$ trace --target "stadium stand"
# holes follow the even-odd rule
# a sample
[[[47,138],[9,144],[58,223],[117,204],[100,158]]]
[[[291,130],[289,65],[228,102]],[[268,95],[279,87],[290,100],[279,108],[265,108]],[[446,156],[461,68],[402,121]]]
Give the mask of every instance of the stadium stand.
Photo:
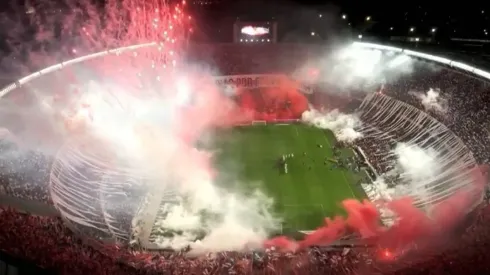
[[[490,220],[490,206],[480,208],[474,224],[466,230],[463,239],[447,244],[443,250],[440,246],[436,251],[426,251],[420,256],[393,262],[379,260],[379,250],[371,247],[316,248],[294,254],[269,251],[254,254],[222,253],[214,257],[188,258],[181,253],[169,252],[153,254],[105,245],[95,249],[93,244],[81,239],[66,228],[60,219],[21,214],[13,209],[5,209],[1,212],[0,243],[2,250],[10,255],[31,261],[42,267],[50,268],[64,274],[229,274],[283,274],[289,272],[306,272],[310,274],[369,274],[373,272],[380,274],[463,274],[485,274],[490,271],[487,263],[489,257],[486,251],[490,233],[486,225]]]
[[[490,240],[490,206],[485,202],[474,210],[470,226],[463,229],[463,234],[459,241],[452,241],[432,251],[427,249],[414,255],[408,255],[398,262],[382,256],[380,248],[364,245],[320,248],[316,247],[295,253],[281,253],[271,250],[249,254],[230,252],[190,259],[180,252],[151,252],[105,243],[99,240],[88,238],[87,229],[70,230],[60,217],[29,215],[5,206],[0,211],[0,248],[3,253],[33,263],[54,273],[75,275],[80,274],[269,274],[438,274],[490,274],[490,256],[488,252]],[[435,71],[420,71],[384,89],[387,94],[426,111],[413,97],[408,96],[407,92],[413,89],[425,91],[430,87],[439,87],[444,95],[452,99],[451,117],[429,112],[463,139],[473,152],[479,163],[488,162],[490,147],[487,131],[482,125],[486,125],[490,116],[487,102],[490,102],[487,83],[447,69]],[[267,73],[279,71],[292,71],[312,52],[299,46],[287,46],[278,50],[276,46],[268,45],[254,47],[230,45],[215,46],[207,45],[201,47],[192,58],[206,61],[209,51],[212,57],[209,61],[217,65],[222,73]],[[9,196],[42,202],[49,208],[50,201],[46,178],[49,168],[45,163],[51,163],[32,151],[12,159],[1,159],[1,192]],[[0,147],[3,153],[12,151],[9,145]],[[379,146],[365,141],[365,147]],[[258,58],[243,58],[251,53]],[[13,168],[22,167],[21,173]],[[286,61],[280,56],[290,56]],[[278,56],[276,60],[270,56]]]

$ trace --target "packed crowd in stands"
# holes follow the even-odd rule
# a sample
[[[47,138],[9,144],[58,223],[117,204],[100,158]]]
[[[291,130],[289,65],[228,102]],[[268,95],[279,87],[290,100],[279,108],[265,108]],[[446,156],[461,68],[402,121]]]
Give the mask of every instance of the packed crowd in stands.
[[[438,247],[433,251],[424,251],[422,256],[408,255],[399,259],[381,256],[379,247],[314,248],[293,253],[285,253],[271,250],[252,253],[223,253],[190,258],[182,253],[163,252],[156,254],[145,251],[105,244],[76,234],[77,230],[70,230],[60,218],[27,215],[8,208],[0,209],[0,249],[11,255],[30,261],[42,267],[53,269],[62,274],[255,274],[442,274],[490,274],[490,254],[486,252],[490,247],[490,206],[484,204],[478,211],[476,222],[466,230],[462,237],[451,241],[442,248]],[[386,93],[425,110],[416,97],[408,95],[409,91],[425,92],[432,87],[441,89],[441,95],[451,101],[448,113],[428,111],[448,126],[466,142],[480,162],[488,161],[490,150],[486,130],[482,125],[488,125],[489,112],[487,87],[480,81],[456,73],[442,70],[431,74],[430,78],[417,73],[385,87]],[[228,74],[265,73],[284,72],[284,68],[295,68],[312,52],[299,50],[291,46],[274,55],[279,60],[271,60],[271,45],[265,45],[262,51],[249,47],[238,50],[231,45],[226,49],[210,47],[209,51],[196,51],[204,55],[195,57],[200,60],[207,60],[209,52],[213,53],[210,62]],[[2,158],[0,181],[0,191],[15,197],[51,203],[47,187],[48,161],[40,154],[30,153],[14,163],[5,163],[9,158]],[[260,52],[259,57],[251,59],[243,51]],[[374,148],[380,145],[372,139],[368,146]],[[130,222],[127,218],[123,226],[127,227]]]
[[[39,152],[18,150],[17,146],[11,142],[1,140],[0,149],[2,153],[0,160],[1,169],[0,170],[0,194],[5,194],[14,197],[23,199],[39,201],[44,203],[51,204],[51,200],[48,188],[48,178],[51,161],[43,154]]]
[[[355,141],[355,144],[361,148],[366,155],[370,164],[372,165],[377,172],[381,174],[390,171],[389,166],[384,161],[387,154],[391,149],[388,140],[386,143],[380,144],[379,140],[373,137],[363,137]]]
[[[429,114],[445,125],[459,137],[472,152],[477,162],[481,164],[490,162],[490,122],[490,109],[487,105],[490,100],[489,86],[482,81],[461,73],[447,70],[441,70],[435,73],[421,67],[416,73],[403,77],[395,82],[385,85],[380,91],[385,94],[407,103]],[[393,149],[393,143],[390,138],[380,139],[373,136],[365,136],[355,141],[364,150],[370,162],[379,173],[384,173],[392,169],[393,162],[387,157]],[[437,101],[423,102],[421,95],[427,95],[428,89],[434,89],[438,95]],[[398,137],[404,136],[406,141],[408,139],[405,133],[392,133],[394,140],[401,141]]]
[[[467,228],[462,237],[452,239],[446,244],[422,251],[412,252],[398,259],[377,247],[368,246],[316,248],[295,252],[280,252],[272,250],[247,253],[226,252],[196,257],[190,257],[178,252],[165,252],[153,253],[141,250],[135,250],[99,243],[95,241],[81,238],[66,227],[61,219],[23,214],[9,208],[0,210],[0,247],[6,253],[32,262],[41,267],[55,271],[59,274],[234,274],[392,274],[488,274],[490,270],[490,254],[486,253],[490,244],[490,206],[485,205],[480,208],[474,224]]]
[[[489,133],[490,125],[489,121],[490,115],[490,108],[487,103],[490,102],[490,86],[485,82],[462,73],[443,69],[435,73],[421,67],[417,72],[411,75],[400,79],[392,84],[386,86],[384,92],[429,113],[447,126],[458,136],[464,141],[473,153],[476,159],[481,163],[490,161],[490,144]],[[439,90],[439,95],[438,102],[443,109],[424,106],[416,94],[427,93],[430,88]]]

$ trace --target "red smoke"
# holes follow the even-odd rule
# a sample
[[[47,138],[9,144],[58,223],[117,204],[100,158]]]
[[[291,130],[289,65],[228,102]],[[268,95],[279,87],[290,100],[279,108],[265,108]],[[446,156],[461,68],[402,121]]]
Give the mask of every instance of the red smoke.
[[[284,250],[289,250],[296,247],[300,249],[315,245],[322,246],[330,244],[344,235],[347,230],[358,233],[361,238],[375,238],[379,246],[385,248],[391,255],[392,251],[402,251],[414,244],[422,244],[431,238],[440,236],[450,231],[463,219],[472,203],[478,202],[481,197],[481,186],[485,181],[486,175],[482,176],[488,169],[484,167],[474,168],[475,188],[457,192],[432,208],[429,215],[414,206],[411,198],[402,198],[381,204],[386,208],[392,211],[396,217],[395,224],[388,228],[380,223],[380,215],[374,203],[366,200],[362,202],[350,199],[341,202],[347,213],[347,218],[337,216],[332,220],[325,218],[325,224],[306,236],[303,240],[297,242],[282,236],[264,242],[265,247],[277,247]]]
[[[252,114],[253,120],[259,120],[272,121],[278,119],[296,119],[300,118],[302,113],[308,109],[308,101],[306,97],[294,87],[280,86],[282,87],[274,87],[250,89],[240,89],[238,92],[238,103],[243,113]]]
[[[480,167],[471,172],[477,183],[473,188],[457,192],[450,197],[433,206],[429,214],[414,206],[411,198],[404,198],[386,202],[377,202],[378,207],[372,202],[365,200],[361,202],[353,199],[344,200],[342,204],[347,213],[347,218],[339,216],[332,219],[326,218],[325,224],[306,236],[300,241],[294,241],[283,235],[263,242],[264,247],[275,247],[282,250],[292,251],[315,245],[328,245],[337,240],[348,232],[355,232],[362,238],[376,240],[379,245],[392,253],[405,250],[413,244],[424,242],[435,236],[439,236],[455,227],[466,214],[466,209],[481,196],[483,186],[486,181],[481,172],[488,173],[488,167]],[[206,92],[202,99],[197,98],[198,103],[190,109],[186,109],[182,125],[182,130],[188,141],[197,138],[203,130],[219,126],[231,126],[253,120],[294,119],[299,118],[308,107],[308,102],[305,96],[292,87],[267,88],[242,90],[238,92],[236,102],[229,98],[225,97],[210,84],[209,90],[203,86]],[[388,228],[381,223],[381,217],[378,211],[380,205],[393,213],[396,218],[394,225]],[[209,161],[208,157],[203,156],[200,160],[204,162]]]
[[[429,215],[423,211],[413,206],[412,199],[404,198],[388,202],[376,202],[393,212],[397,218],[394,225],[388,228],[381,224],[381,218],[375,203],[366,200],[362,202],[352,199],[344,200],[342,204],[347,213],[347,217],[338,216],[332,219],[326,218],[324,225],[307,235],[301,241],[294,241],[282,235],[264,242],[263,247],[275,247],[282,250],[291,251],[317,245],[323,246],[331,244],[349,232],[357,233],[361,238],[367,238],[377,241],[378,245],[384,248],[389,257],[393,253],[404,250],[413,244],[420,243],[454,228],[466,214],[465,210],[481,196],[489,168],[485,166],[476,169],[471,173],[477,183],[475,188],[458,192],[432,208]],[[215,86],[211,79],[206,83],[201,83],[199,88],[202,92],[196,94],[195,103],[191,106],[183,107],[182,111],[177,117],[175,124],[184,143],[190,145],[206,130],[218,127],[228,127],[256,120],[295,119],[300,118],[302,113],[308,109],[308,101],[305,96],[293,87],[282,87],[239,90],[235,100],[224,96]],[[178,156],[183,159],[178,163],[185,163],[194,162],[196,166],[204,168],[212,177],[214,174],[211,163],[211,156],[200,152],[189,150]]]
[[[231,127],[236,125],[249,123],[255,120],[273,121],[277,119],[299,119],[302,113],[308,109],[308,99],[294,87],[275,87],[251,89],[243,89],[239,90],[236,100],[225,96],[216,87],[211,79],[201,79],[199,87],[201,93],[196,93],[193,105],[183,109],[181,113],[177,118],[176,125],[179,130],[181,136],[186,142],[191,143],[195,140],[207,129],[211,129],[217,127]]]

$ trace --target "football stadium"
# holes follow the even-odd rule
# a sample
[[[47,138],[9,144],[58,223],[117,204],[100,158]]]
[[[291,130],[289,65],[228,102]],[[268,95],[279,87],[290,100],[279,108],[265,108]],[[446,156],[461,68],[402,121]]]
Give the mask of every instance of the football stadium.
[[[439,245],[470,225],[487,198],[489,149],[488,104],[490,73],[465,63],[421,52],[379,44],[350,41],[338,47],[292,44],[183,44],[178,28],[185,29],[184,2],[159,17],[161,9],[154,9],[156,19],[170,20],[172,28],[160,27],[153,18],[153,28],[164,28],[148,40],[138,36],[141,32],[128,27],[129,43],[64,60],[23,77],[2,89],[1,171],[0,195],[3,206],[0,216],[14,220],[0,231],[28,225],[47,241],[49,248],[70,247],[57,254],[85,260],[94,258],[103,263],[98,267],[80,267],[87,274],[127,274],[123,270],[167,271],[180,274],[369,274],[376,269],[374,262],[388,262],[413,256],[412,252]],[[356,263],[347,270],[341,262]],[[30,245],[23,237],[11,238]],[[46,267],[59,268],[61,261]],[[247,36],[255,29],[247,26]],[[103,270],[113,265],[110,273]]]
[[[69,98],[45,94],[66,79],[74,85],[69,77],[97,66],[99,60],[133,58],[139,55],[138,50],[150,51],[154,44],[144,44],[96,54],[53,66],[20,80],[3,90],[4,97],[16,100],[16,93],[28,93],[20,96],[50,97],[43,103],[70,114],[63,118],[53,117],[49,124],[16,114],[13,119],[31,127],[5,129],[6,140],[30,143],[41,127],[46,136],[37,140],[43,150],[53,151],[48,174],[41,177],[47,180],[47,196],[72,229],[99,239],[141,245],[149,249],[214,249],[215,238],[234,230],[244,236],[238,243],[221,249],[242,249],[246,246],[260,247],[260,239],[285,237],[301,241],[325,226],[325,219],[349,221],[356,212],[362,221],[365,210],[378,212],[375,224],[391,227],[398,216],[387,203],[410,197],[410,205],[429,215],[435,213],[456,195],[463,194],[464,213],[471,211],[484,198],[481,186],[484,178],[473,152],[457,134],[437,118],[447,103],[435,101],[434,106],[415,105],[424,93],[411,92],[412,105],[390,93],[399,89],[389,84],[361,84],[374,91],[363,95],[358,90],[333,85],[325,86],[285,74],[251,74],[220,76],[206,80],[202,87],[207,93],[204,99],[191,93],[193,82],[183,88],[176,84],[177,96],[161,101],[163,109],[144,106],[150,110],[139,118],[133,114],[141,111],[133,95],[117,94],[108,91],[121,88],[109,80],[84,80]],[[381,66],[410,62],[422,68],[427,64],[397,49],[356,42],[345,49],[351,52],[349,60],[369,55],[381,55]],[[349,232],[327,237],[326,243],[341,240],[354,243],[373,234],[350,227]],[[154,125],[139,125],[146,117],[160,120],[172,131],[170,135]],[[43,115],[45,106],[35,102],[22,107]],[[201,117],[217,107],[221,111],[211,117]],[[179,116],[176,123],[167,120],[169,116]],[[18,87],[30,87],[29,91],[18,91]],[[432,114],[421,108],[436,108]],[[152,143],[150,153],[142,148]],[[164,145],[157,144],[155,140],[167,140]]]

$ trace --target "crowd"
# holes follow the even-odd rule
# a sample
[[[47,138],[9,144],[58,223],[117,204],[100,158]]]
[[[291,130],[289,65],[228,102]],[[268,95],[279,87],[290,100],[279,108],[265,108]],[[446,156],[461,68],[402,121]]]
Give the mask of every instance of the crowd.
[[[366,155],[370,164],[371,164],[378,173],[384,173],[390,171],[390,165],[385,162],[386,155],[391,150],[389,141],[385,141],[382,145],[379,140],[373,137],[363,137],[357,140],[356,140],[355,144],[361,148]]]
[[[0,150],[2,153],[0,160],[0,194],[5,194],[16,198],[39,201],[45,203],[51,204],[48,186],[48,180],[51,161],[43,154],[32,150],[26,151],[21,149],[14,143],[8,140],[2,140],[0,143]]]
[[[380,92],[409,104],[429,114],[445,125],[460,138],[471,151],[477,163],[481,164],[490,162],[490,122],[490,110],[486,103],[490,101],[489,85],[480,80],[461,73],[443,69],[435,72],[422,67],[417,69],[415,73],[389,84],[384,85]],[[395,155],[391,154],[397,141],[403,141],[410,140],[415,135],[409,135],[405,132],[397,132],[393,130],[387,135],[374,128],[369,128],[370,134],[356,140],[356,145],[360,146],[366,154],[370,163],[378,173],[383,174],[393,169],[396,162]],[[406,117],[406,119],[426,124],[430,122],[416,117]],[[435,89],[437,97],[429,98],[428,93],[429,89]],[[430,140],[427,134],[421,135],[417,131],[418,139],[423,140]],[[390,119],[384,119],[382,123],[389,123]]]
[[[409,252],[398,259],[396,255],[388,254],[378,247],[368,246],[352,246],[321,248],[316,247],[294,253],[270,250],[246,253],[229,252],[191,257],[179,252],[164,252],[154,253],[109,245],[77,236],[65,226],[61,218],[45,217],[23,214],[11,209],[1,209],[0,214],[0,246],[3,251],[13,256],[30,261],[43,268],[54,270],[59,274],[238,274],[393,274],[488,274],[490,270],[490,256],[487,252],[490,247],[490,206],[484,205],[478,211],[477,216],[470,227],[466,228],[462,237],[450,239],[447,243],[425,250]]]
[[[490,206],[482,205],[473,224],[466,229],[462,237],[431,250],[412,252],[400,258],[383,252],[383,248],[370,246],[316,247],[294,253],[270,250],[246,253],[229,252],[189,258],[185,253],[171,252],[156,253],[108,244],[94,238],[88,240],[87,236],[100,236],[101,232],[85,227],[68,224],[59,218],[24,214],[12,209],[0,209],[0,249],[9,254],[33,262],[39,266],[57,271],[61,274],[228,274],[423,274],[490,274],[490,254],[486,252],[490,247]],[[487,127],[490,115],[488,87],[482,82],[448,70],[433,72],[418,70],[413,74],[385,87],[384,92],[426,111],[450,127],[471,149],[480,163],[490,160],[490,146]],[[303,48],[293,45],[277,48],[272,45],[245,46],[237,52],[235,45],[222,45],[218,48],[210,45],[208,51],[199,49],[192,58],[215,64],[223,74],[267,73],[292,71],[313,53]],[[51,161],[41,154],[32,151],[19,153],[12,144],[2,143],[0,148],[3,156],[0,160],[0,193],[19,198],[51,203],[47,185]],[[451,101],[446,112],[428,109],[410,91],[424,93],[431,87],[440,89],[442,98]],[[123,233],[129,230],[131,218],[127,211],[118,211],[125,206],[113,210],[112,216],[125,216],[121,219],[115,219],[121,224],[110,224],[111,229],[105,230],[108,238],[115,228]],[[368,156],[376,156],[376,150],[384,150],[378,140],[363,139],[363,148],[368,148]],[[332,102],[321,103],[333,98],[320,98],[314,100],[327,108],[340,105]],[[381,171],[388,169],[384,160],[375,158],[374,165]],[[103,200],[124,203],[124,195],[120,197],[108,197]],[[253,52],[254,58],[248,58],[247,50]],[[348,105],[344,98],[338,98],[339,102]],[[136,205],[127,206],[136,212]],[[106,223],[93,218],[92,222]],[[128,194],[134,194],[134,190],[127,190]]]
[[[427,112],[450,128],[455,134],[461,138],[473,153],[478,162],[490,162],[490,139],[488,138],[490,134],[490,108],[487,102],[490,102],[490,86],[485,82],[462,73],[444,69],[434,72],[426,68],[418,68],[416,73],[412,74],[386,86],[384,90],[387,94],[410,104],[418,108]],[[419,96],[428,92],[430,88],[438,90],[439,94],[436,102],[438,106],[434,104],[424,104]]]

